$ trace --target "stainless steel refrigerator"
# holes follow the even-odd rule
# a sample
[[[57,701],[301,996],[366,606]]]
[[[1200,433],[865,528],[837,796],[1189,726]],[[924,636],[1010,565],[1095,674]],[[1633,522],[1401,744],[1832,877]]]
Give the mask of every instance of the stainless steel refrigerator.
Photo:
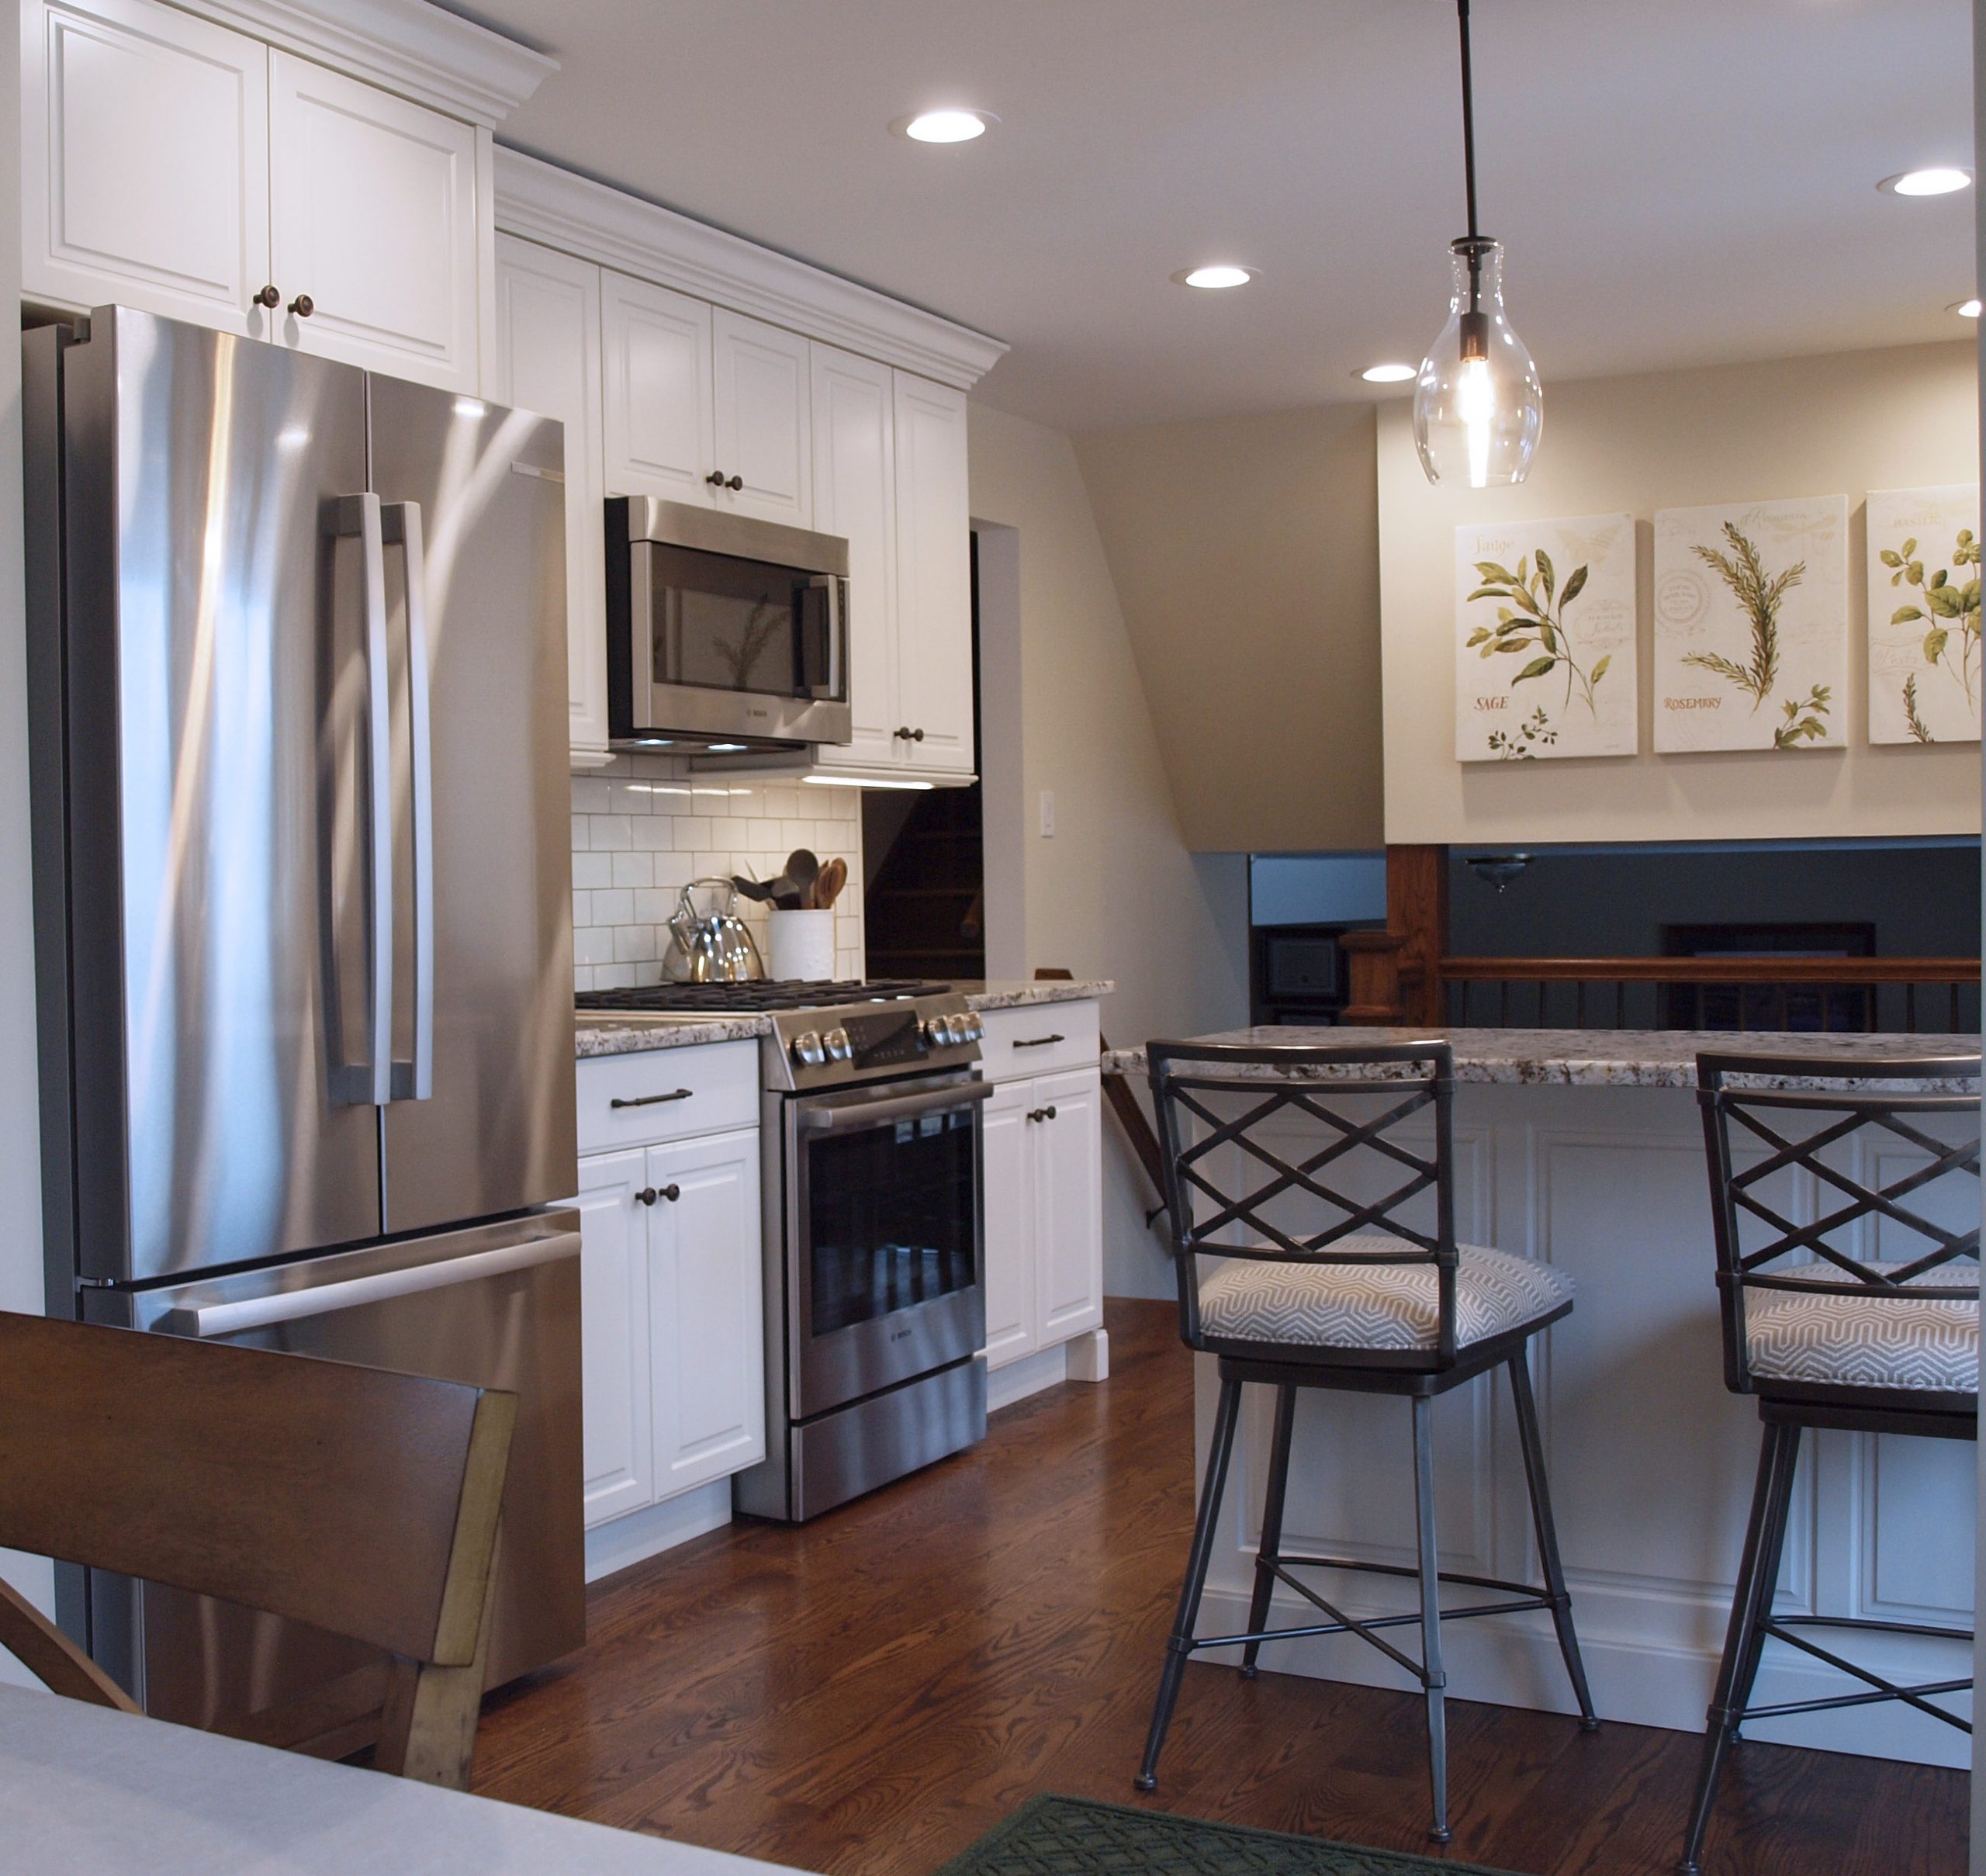
[[[506,1500],[493,1684],[555,1657],[583,1639],[577,1245],[572,1215],[541,1209],[576,1190],[561,429],[555,422],[230,335],[115,307],[23,336],[37,947],[49,1307],[91,1319],[516,1387],[522,1397]],[[151,1586],[64,1569],[61,1618],[156,1715],[332,1748],[355,1741],[383,1663],[318,1632]]]

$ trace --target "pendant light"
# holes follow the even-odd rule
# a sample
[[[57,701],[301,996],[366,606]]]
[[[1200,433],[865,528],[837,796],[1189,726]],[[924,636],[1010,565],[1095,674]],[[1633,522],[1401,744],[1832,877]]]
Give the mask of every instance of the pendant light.
[[[1534,360],[1505,317],[1502,301],[1502,244],[1480,234],[1478,228],[1469,0],[1458,0],[1468,234],[1451,244],[1452,286],[1450,317],[1419,369],[1413,407],[1414,439],[1430,483],[1460,483],[1475,489],[1520,483],[1528,472],[1542,426],[1542,389]]]

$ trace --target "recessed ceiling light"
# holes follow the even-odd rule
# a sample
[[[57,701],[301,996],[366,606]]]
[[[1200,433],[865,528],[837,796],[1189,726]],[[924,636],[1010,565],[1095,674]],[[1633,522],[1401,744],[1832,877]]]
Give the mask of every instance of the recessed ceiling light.
[[[1232,264],[1210,264],[1175,272],[1170,277],[1175,282],[1199,289],[1214,290],[1237,287],[1258,278],[1259,270]]]
[[[1946,309],[1964,317],[1975,320],[1980,317],[1982,309],[1982,301],[1975,296],[1953,304]]]
[[[912,114],[895,119],[888,127],[893,133],[926,144],[957,144],[971,140],[982,136],[989,126],[999,120],[993,114],[967,108],[948,107]]]
[[[1406,362],[1390,362],[1375,364],[1366,368],[1356,375],[1367,382],[1384,384],[1404,382],[1417,377],[1419,367]]]
[[[1885,178],[1877,185],[1880,190],[1905,196],[1933,196],[1958,192],[1969,187],[1973,179],[1970,171],[1963,168],[1939,166],[1915,170]]]

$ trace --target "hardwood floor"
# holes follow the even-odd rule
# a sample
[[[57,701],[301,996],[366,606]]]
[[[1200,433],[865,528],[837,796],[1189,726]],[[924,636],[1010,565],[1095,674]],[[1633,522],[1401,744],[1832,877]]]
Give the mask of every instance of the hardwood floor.
[[[1192,1520],[1190,1369],[1168,1304],[1112,1305],[1112,1379],[1101,1387],[1070,1383],[998,1414],[982,1445],[808,1528],[739,1523],[597,1587],[584,1653],[490,1699],[478,1743],[476,1788],[486,1795],[840,1876],[926,1876],[1032,1794],[1045,1789],[1424,1853],[1424,1744],[1419,1698],[1269,1673],[1251,1684],[1212,1663],[1189,1668],[1156,1795],[1141,1799],[1131,1788]],[[1451,1699],[1452,1857],[1541,1876],[1631,1876],[1672,1870],[1697,1751],[1692,1737],[1615,1723],[1590,1736],[1559,1717]],[[1965,1864],[1967,1777],[1954,1772],[1752,1743],[1738,1752],[1711,1833],[1707,1876],[1959,1876]]]

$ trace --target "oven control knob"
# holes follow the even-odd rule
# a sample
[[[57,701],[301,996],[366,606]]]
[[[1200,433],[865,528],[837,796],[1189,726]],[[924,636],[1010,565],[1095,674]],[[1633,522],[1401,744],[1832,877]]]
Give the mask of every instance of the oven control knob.
[[[815,1068],[822,1066],[828,1057],[822,1038],[817,1032],[808,1030],[800,1033],[793,1038],[790,1045],[790,1053],[796,1061],[805,1067]]]
[[[977,1012],[968,1012],[958,1019],[961,1040],[969,1043],[976,1043],[982,1040],[984,1033],[983,1023]]]
[[[946,1046],[949,1039],[947,1034],[947,1019],[935,1016],[923,1019],[921,1025],[922,1033],[927,1043],[934,1047]]]
[[[827,1031],[822,1040],[827,1057],[833,1061],[845,1062],[852,1060],[853,1049],[851,1040],[846,1029],[838,1026]]]

